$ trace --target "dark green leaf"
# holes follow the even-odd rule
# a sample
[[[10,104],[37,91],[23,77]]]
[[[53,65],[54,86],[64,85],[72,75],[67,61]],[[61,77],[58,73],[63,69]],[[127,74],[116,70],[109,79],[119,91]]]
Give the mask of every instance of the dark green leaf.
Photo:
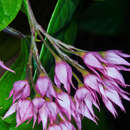
[[[13,84],[15,81],[25,79],[26,73],[26,67],[28,59],[28,52],[27,43],[27,39],[23,39],[22,42],[21,47],[21,51],[19,55],[19,56],[15,62],[11,67],[16,73],[16,74],[9,72],[7,72],[1,77],[0,82],[0,109],[1,107],[0,111],[0,115],[3,115],[7,109],[8,109],[11,104],[12,100],[11,99],[9,100],[5,100],[8,98],[10,90],[12,89]]]
[[[102,1],[94,1],[90,3],[86,4],[83,3],[84,6],[80,7],[82,8],[82,10],[79,14],[78,20],[80,24],[80,29],[88,32],[91,33],[103,35],[114,35],[123,31],[124,22],[125,10],[127,2],[127,0],[125,2],[122,0],[106,0]]]
[[[6,123],[0,118],[0,130],[9,130],[9,125]]]
[[[84,130],[88,129],[86,130],[109,130],[109,126],[108,126],[106,117],[104,116],[106,116],[103,110],[102,109],[99,113],[96,109],[95,112],[99,120],[98,119],[98,124],[96,124],[92,121],[86,118],[85,117],[82,121],[82,129]]]
[[[22,0],[0,0],[0,32],[2,30],[11,23],[16,16],[20,9],[21,8]]]

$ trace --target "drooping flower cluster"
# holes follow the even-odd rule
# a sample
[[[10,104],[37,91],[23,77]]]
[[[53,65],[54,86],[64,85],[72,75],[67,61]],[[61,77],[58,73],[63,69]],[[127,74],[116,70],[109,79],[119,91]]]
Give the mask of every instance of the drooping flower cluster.
[[[81,118],[85,116],[96,123],[97,118],[94,112],[93,107],[94,105],[100,111],[100,104],[97,96],[101,96],[103,102],[106,107],[116,118],[117,112],[115,108],[115,104],[120,107],[122,111],[126,111],[124,107],[121,100],[122,98],[130,101],[130,99],[127,95],[129,94],[120,87],[125,87],[129,86],[125,82],[121,73],[119,72],[120,70],[129,71],[129,68],[124,67],[130,65],[124,58],[129,58],[130,56],[119,51],[115,50],[110,50],[112,51],[100,52],[101,53],[95,52],[83,52],[78,54],[83,60],[86,65],[86,70],[80,72],[83,77],[83,81],[77,80],[78,84],[77,87],[73,85],[72,79],[73,75],[71,66],[63,60],[60,59],[56,60],[55,73],[54,79],[55,85],[46,74],[42,73],[37,80],[34,88],[36,95],[33,99],[29,98],[30,96],[30,86],[27,80],[19,81],[15,82],[13,88],[10,93],[9,97],[13,96],[13,103],[7,112],[4,117],[5,118],[12,114],[16,111],[16,118],[17,126],[28,120],[34,119],[33,127],[38,119],[38,123],[42,122],[43,126],[43,130],[51,130],[55,129],[60,130],[74,130],[76,129],[71,123],[72,116],[75,121],[78,129],[81,130]],[[74,96],[71,96],[71,87],[75,88],[75,92]]]

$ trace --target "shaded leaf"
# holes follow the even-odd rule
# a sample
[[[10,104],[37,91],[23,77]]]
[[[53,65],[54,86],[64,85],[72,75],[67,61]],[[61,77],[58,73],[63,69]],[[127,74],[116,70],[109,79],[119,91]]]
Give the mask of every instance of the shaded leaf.
[[[4,61],[7,61],[11,58],[16,55],[16,52],[17,54],[20,47],[20,40],[10,36],[2,32],[0,32],[0,59]],[[7,50],[11,49],[10,50],[10,51]]]
[[[21,8],[22,0],[0,0],[0,32],[2,30],[11,23],[16,16],[20,9]]]
[[[23,39],[22,42],[21,47],[21,51],[19,55],[19,56],[15,62],[11,67],[11,69],[13,69],[16,73],[16,74],[9,72],[5,71],[7,72],[1,77],[0,82],[0,109],[1,107],[0,111],[0,115],[3,115],[7,109],[8,109],[11,104],[12,100],[11,99],[7,100],[6,99],[8,98],[10,90],[11,90],[14,82],[18,80],[22,80],[25,79],[26,73],[26,67],[28,59],[28,52],[27,43],[27,39]]]

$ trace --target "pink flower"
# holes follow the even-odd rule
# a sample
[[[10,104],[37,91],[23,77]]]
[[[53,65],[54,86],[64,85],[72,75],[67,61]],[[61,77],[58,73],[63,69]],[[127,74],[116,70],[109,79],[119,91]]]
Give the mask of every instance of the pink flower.
[[[102,99],[106,107],[114,116],[115,118],[117,115],[117,113],[115,109],[114,104],[115,104],[120,107],[122,111],[125,111],[125,109],[122,103],[121,98],[125,99],[129,101],[130,101],[130,99],[127,95],[127,93],[120,88],[116,82],[112,80],[112,81],[108,79],[104,79],[103,82],[102,86],[101,84],[99,88],[100,90],[100,94],[102,95]]]
[[[100,78],[93,74],[86,74],[88,75],[84,76],[84,84],[85,86],[90,88],[98,92],[99,92],[99,84],[101,81],[101,79],[98,79]]]
[[[78,128],[78,130],[81,130],[81,114],[79,113],[78,112],[76,108],[76,106],[75,102],[71,100],[71,113],[73,117]]]
[[[54,102],[50,101],[51,102],[45,102],[41,108],[40,107],[39,113],[40,119],[42,122],[43,126],[43,130],[46,130],[47,126],[48,120],[49,119],[51,125],[56,119],[57,115],[59,112],[59,108],[58,107]]]
[[[105,67],[105,69],[103,73],[104,75],[105,76],[111,80],[112,78],[114,80],[122,86],[126,86],[124,79],[122,75],[116,68],[112,67]]]
[[[96,115],[94,113],[92,106],[93,105],[97,108],[99,109],[99,106],[97,100],[97,96],[90,90],[85,87],[83,87],[79,88],[76,92],[76,93],[74,97],[76,104],[76,108],[78,112],[79,113],[91,120],[95,122],[96,124]]]
[[[46,94],[48,97],[55,96],[55,92],[51,82],[49,78],[48,77],[44,75],[40,75],[36,83],[36,84],[35,88],[37,93],[41,95],[43,98]]]
[[[60,88],[61,82],[64,86],[64,87],[69,94],[70,92],[70,85],[72,85],[73,87],[72,80],[72,69],[71,68],[66,62],[60,61],[61,62],[57,62],[55,68],[55,78],[54,79],[57,86],[58,87]]]
[[[120,52],[122,51],[114,50],[111,50],[104,52],[104,58],[109,64],[122,65],[130,66],[130,63],[125,60],[124,58],[130,58],[130,55],[128,55],[124,53]]]
[[[17,126],[18,126],[27,120],[31,120],[33,116],[34,112],[33,114],[33,105],[31,101],[29,100],[19,100],[19,101],[13,104],[12,105],[6,113],[3,118],[4,119],[9,116],[15,112],[16,112],[16,118]]]
[[[16,100],[21,99],[25,99],[30,96],[30,87],[29,83],[25,80],[19,80],[21,81],[16,81],[13,86],[13,88],[10,93],[9,97],[11,97],[13,94],[13,104]]]
[[[48,130],[62,130],[60,126],[61,125],[52,124],[54,125],[49,126]]]
[[[63,123],[60,123],[61,130],[76,130],[74,126],[68,121],[64,121]]]
[[[48,130],[76,130],[74,126],[68,121],[63,121],[65,122],[62,122],[58,124],[54,124],[49,126]]]
[[[15,73],[13,70],[4,65],[4,64],[0,59],[0,67],[1,67],[6,70],[11,72]]]
[[[103,69],[103,67],[101,63],[97,57],[100,55],[96,52],[86,52],[82,57],[83,60],[87,67],[91,69],[91,68],[100,69],[98,70]]]
[[[61,112],[62,112],[67,116],[70,121],[71,119],[71,104],[72,100],[70,96],[66,93],[64,92],[60,92],[62,93],[57,93],[56,100],[57,103],[59,107]]]
[[[36,122],[37,118],[37,117],[39,113],[40,108],[42,107],[45,102],[45,100],[43,98],[39,97],[36,98],[35,97],[32,101],[34,108],[34,117],[33,128]]]

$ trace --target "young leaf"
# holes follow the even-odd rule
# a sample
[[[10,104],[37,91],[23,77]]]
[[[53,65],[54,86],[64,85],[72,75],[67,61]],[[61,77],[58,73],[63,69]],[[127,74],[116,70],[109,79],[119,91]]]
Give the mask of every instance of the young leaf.
[[[7,27],[14,19],[18,13],[21,7],[22,1],[23,0],[0,0],[0,31]]]

